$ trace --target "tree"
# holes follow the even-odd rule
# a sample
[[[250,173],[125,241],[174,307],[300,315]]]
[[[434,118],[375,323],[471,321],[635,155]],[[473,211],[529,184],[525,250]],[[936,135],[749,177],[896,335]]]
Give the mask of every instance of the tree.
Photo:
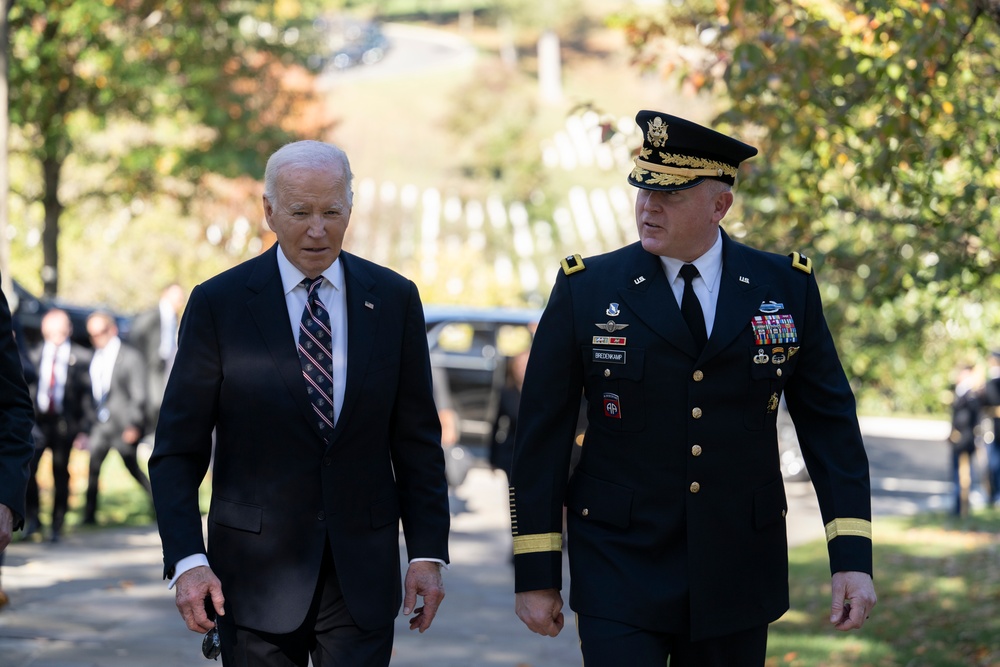
[[[670,69],[689,89],[718,94],[723,111],[715,124],[737,132],[762,150],[747,164],[741,187],[745,218],[736,231],[753,230],[754,243],[784,251],[798,250],[814,256],[824,292],[828,320],[837,337],[842,358],[868,410],[940,411],[950,385],[949,373],[961,359],[975,358],[1000,338],[1000,276],[994,269],[1000,256],[1000,89],[997,84],[1000,25],[1000,3],[995,0],[904,0],[853,2],[841,0],[735,1],[668,6],[674,16],[621,17],[631,36],[638,64],[662,70]]]
[[[9,12],[11,50],[10,91],[10,121],[20,137],[12,149],[26,154],[38,170],[40,189],[19,194],[44,202],[42,279],[46,296],[58,293],[60,220],[68,201],[114,198],[123,203],[156,192],[167,192],[189,201],[205,178],[213,174],[231,177],[261,174],[263,160],[278,146],[328,121],[308,115],[315,109],[311,86],[296,84],[306,73],[296,64],[304,59],[301,42],[313,8],[296,0],[272,3],[232,0],[204,3],[175,0],[15,0]],[[67,188],[62,179],[68,162],[87,166],[87,181]]]

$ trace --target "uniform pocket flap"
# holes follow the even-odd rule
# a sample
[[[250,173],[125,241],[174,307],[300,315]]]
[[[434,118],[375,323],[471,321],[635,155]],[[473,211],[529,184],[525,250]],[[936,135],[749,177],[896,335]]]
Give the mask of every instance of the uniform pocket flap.
[[[222,499],[217,499],[212,503],[211,512],[211,519],[214,523],[228,527],[258,534],[261,532],[263,508],[259,506]]]
[[[624,528],[629,525],[634,492],[630,488],[593,477],[578,470],[573,475],[567,494],[567,505],[568,509],[586,520],[600,521]]]
[[[787,504],[783,482],[780,478],[755,490],[753,503],[754,509],[754,523],[756,528],[760,529],[785,518],[787,511]]]

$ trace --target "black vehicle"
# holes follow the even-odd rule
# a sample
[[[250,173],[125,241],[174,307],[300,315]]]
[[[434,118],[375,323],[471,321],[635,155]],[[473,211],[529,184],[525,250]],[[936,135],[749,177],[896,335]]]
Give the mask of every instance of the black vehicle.
[[[59,299],[41,298],[31,293],[15,280],[12,286],[17,299],[17,308],[15,315],[26,343],[31,346],[41,342],[41,321],[46,312],[54,308],[64,310],[70,318],[72,329],[71,340],[86,347],[92,347],[86,328],[86,321],[90,314],[100,308],[93,306],[88,306],[68,303]],[[126,340],[130,327],[132,317],[112,312],[115,317],[121,338]]]
[[[315,69],[343,70],[361,65],[372,65],[382,60],[392,44],[375,21],[363,21],[346,17],[331,17],[317,20],[313,27],[320,45],[317,56],[312,59],[311,66]]]
[[[485,459],[499,403],[499,396],[506,380],[506,359],[529,348],[533,329],[541,315],[541,310],[428,305],[424,308],[432,367],[445,371],[450,387],[452,406],[458,414],[460,435],[459,442],[477,457]],[[809,479],[793,424],[782,399],[779,405],[777,428],[781,472],[787,481],[805,481]],[[583,419],[578,428],[577,442],[582,445]]]
[[[459,418],[459,442],[477,456],[485,456],[499,402],[500,392],[506,380],[506,359],[527,349],[530,345],[533,326],[540,316],[541,311],[528,309],[484,308],[456,306],[426,306],[425,311],[428,341],[432,365],[446,374],[450,390],[452,405]]]

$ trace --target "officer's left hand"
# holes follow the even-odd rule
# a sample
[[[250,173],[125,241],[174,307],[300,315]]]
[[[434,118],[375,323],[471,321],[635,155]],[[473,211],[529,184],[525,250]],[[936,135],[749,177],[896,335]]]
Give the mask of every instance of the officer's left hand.
[[[871,576],[863,572],[847,571],[835,573],[832,578],[832,603],[830,621],[839,630],[845,631],[853,629],[860,629],[864,624],[876,603],[877,599]]]
[[[416,561],[410,563],[405,577],[403,611],[404,615],[414,614],[409,623],[411,630],[417,629],[422,633],[430,627],[439,606],[445,595],[441,572],[441,564],[431,561]],[[414,609],[418,595],[423,598],[423,606]]]

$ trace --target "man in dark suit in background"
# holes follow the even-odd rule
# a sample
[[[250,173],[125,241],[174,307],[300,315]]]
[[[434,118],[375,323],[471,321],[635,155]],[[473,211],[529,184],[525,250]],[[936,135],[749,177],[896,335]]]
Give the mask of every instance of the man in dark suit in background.
[[[740,162],[758,152],[746,144],[675,116],[644,110],[636,116],[645,140],[628,181],[639,189],[635,209],[640,242],[596,258],[566,257],[533,341],[520,406],[511,485],[517,615],[536,633],[555,636],[561,629],[562,506],[566,505],[572,605],[587,667],[627,664],[711,667],[759,667],[764,664],[768,625],[788,609],[786,502],[778,456],[776,420],[780,396],[785,393],[826,523],[833,593],[830,623],[842,630],[861,627],[873,605],[869,472],[852,394],[826,325],[811,261],[795,253],[790,257],[758,251],[732,241],[718,225],[733,203],[732,189]],[[567,481],[581,389],[588,403],[588,425],[578,467]]]
[[[176,351],[179,320],[185,302],[185,292],[179,284],[173,282],[162,290],[156,307],[139,313],[133,321],[129,331],[128,341],[141,352],[146,362],[147,376],[147,433],[151,435],[155,429],[163,394]]]
[[[440,569],[447,560],[449,506],[422,307],[415,284],[393,272],[340,250],[352,210],[351,171],[346,154],[331,145],[307,140],[287,145],[270,157],[265,172],[263,212],[278,241],[270,250],[192,289],[182,322],[178,351],[163,401],[150,468],[165,565],[181,615],[191,630],[212,632],[204,601],[217,612],[223,662],[227,664],[279,666],[329,664],[363,667],[389,664],[394,622],[401,603],[413,629],[427,630],[444,595]],[[216,434],[206,556],[197,492],[213,455],[213,430]],[[410,562],[401,596],[398,533],[401,518]]]
[[[88,437],[83,440],[90,452],[89,475],[83,524],[95,525],[98,505],[100,470],[111,448],[117,450],[129,472],[146,492],[151,494],[150,482],[138,463],[137,446],[144,433],[147,389],[145,363],[141,355],[136,349],[121,341],[114,316],[104,311],[96,311],[87,318],[87,330],[95,350],[89,368],[92,392],[88,420],[91,426]]]
[[[30,464],[34,450],[31,432],[34,424],[32,404],[24,378],[20,353],[13,334],[11,313],[5,294],[0,290],[0,564],[3,559],[3,552],[11,541],[12,533],[23,526],[25,513],[25,493],[30,473]],[[0,606],[6,605],[7,597],[0,589]]]
[[[69,500],[69,458],[75,441],[81,441],[88,429],[85,406],[92,400],[89,368],[92,352],[71,341],[72,325],[67,312],[55,308],[46,313],[41,322],[42,343],[29,351],[29,358],[37,376],[34,401],[36,420],[41,437],[36,445],[27,495],[28,527],[25,533],[40,530],[39,503],[39,491],[35,476],[41,457],[46,447],[51,451],[54,493],[50,533],[50,541],[57,542],[60,537]]]

